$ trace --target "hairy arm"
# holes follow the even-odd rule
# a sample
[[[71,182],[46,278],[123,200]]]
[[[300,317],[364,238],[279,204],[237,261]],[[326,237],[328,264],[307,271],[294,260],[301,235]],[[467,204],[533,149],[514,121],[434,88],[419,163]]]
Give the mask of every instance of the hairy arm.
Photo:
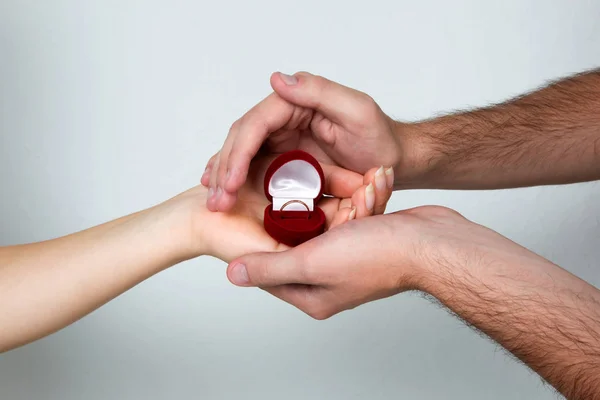
[[[525,363],[569,399],[600,399],[600,291],[596,288],[555,265],[523,249],[513,253],[502,253],[498,252],[472,257],[464,263],[473,267],[439,264],[423,289],[435,297],[466,322],[485,333]]]
[[[398,134],[416,138],[422,155],[422,173],[411,177],[398,171],[396,185],[399,188],[488,189],[571,183],[600,179],[600,68],[554,82],[543,88],[498,105],[466,112],[448,115],[414,124],[398,124]]]
[[[231,262],[228,269],[228,277],[236,285],[261,287],[319,320],[367,302],[394,295],[407,290],[419,290],[433,296],[466,322],[485,333],[529,366],[569,399],[600,399],[600,291],[586,282],[491,230],[470,222],[456,212],[440,207],[426,206],[345,224],[314,240],[284,252],[249,254]]]

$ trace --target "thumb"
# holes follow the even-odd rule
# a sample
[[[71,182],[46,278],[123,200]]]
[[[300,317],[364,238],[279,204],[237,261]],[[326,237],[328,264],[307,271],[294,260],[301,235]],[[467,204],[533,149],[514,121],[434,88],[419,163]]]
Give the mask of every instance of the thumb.
[[[363,115],[360,111],[372,102],[370,97],[364,93],[350,88],[324,78],[305,72],[299,72],[292,76],[278,72],[271,75],[271,86],[280,97],[295,105],[316,110],[335,122],[340,123],[353,121],[359,115]]]
[[[250,287],[254,286],[263,287],[269,287],[293,283],[303,283],[303,266],[294,254],[293,249],[287,251],[270,253],[257,253],[246,255],[230,263],[227,269],[227,277],[233,285]]]

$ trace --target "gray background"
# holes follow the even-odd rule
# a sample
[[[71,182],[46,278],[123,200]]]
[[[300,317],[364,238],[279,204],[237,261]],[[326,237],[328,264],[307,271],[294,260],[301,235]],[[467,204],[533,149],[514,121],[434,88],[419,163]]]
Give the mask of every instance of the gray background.
[[[57,237],[153,205],[197,183],[208,157],[220,147],[231,123],[269,92],[268,78],[272,71],[310,70],[368,92],[394,117],[411,120],[454,109],[488,104],[536,87],[544,81],[600,64],[600,2],[596,1],[329,1],[46,1],[0,0],[0,244],[5,245]],[[31,345],[0,355],[0,399],[231,399],[242,398],[279,399],[507,399],[554,399],[554,395],[540,380],[485,339],[418,295],[407,294],[368,305],[319,322],[258,290],[235,288],[227,282],[222,262],[206,257],[182,264],[147,281],[69,328]],[[592,184],[487,192],[397,191],[388,209],[395,210],[425,204],[447,205],[539,253],[599,286],[600,185]]]

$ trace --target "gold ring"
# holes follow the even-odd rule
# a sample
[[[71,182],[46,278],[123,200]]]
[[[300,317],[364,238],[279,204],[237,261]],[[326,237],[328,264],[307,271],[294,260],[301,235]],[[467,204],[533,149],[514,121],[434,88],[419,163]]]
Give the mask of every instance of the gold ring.
[[[307,212],[308,212],[307,217],[308,220],[310,217],[310,209],[307,204],[300,200],[290,200],[282,205],[280,209],[280,211],[284,211],[285,207],[286,207],[291,204],[298,203],[296,204],[301,204],[305,207]]]

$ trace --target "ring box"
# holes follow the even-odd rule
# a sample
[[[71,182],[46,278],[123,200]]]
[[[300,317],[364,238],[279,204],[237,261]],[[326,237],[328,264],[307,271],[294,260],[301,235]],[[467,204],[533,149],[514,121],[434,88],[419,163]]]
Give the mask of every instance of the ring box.
[[[265,195],[272,203],[266,207],[264,214],[264,227],[268,234],[279,242],[289,246],[296,246],[324,233],[326,217],[323,211],[316,205],[323,195],[324,173],[318,161],[312,155],[300,150],[294,150],[285,153],[276,158],[270,165],[265,173],[264,187]]]

